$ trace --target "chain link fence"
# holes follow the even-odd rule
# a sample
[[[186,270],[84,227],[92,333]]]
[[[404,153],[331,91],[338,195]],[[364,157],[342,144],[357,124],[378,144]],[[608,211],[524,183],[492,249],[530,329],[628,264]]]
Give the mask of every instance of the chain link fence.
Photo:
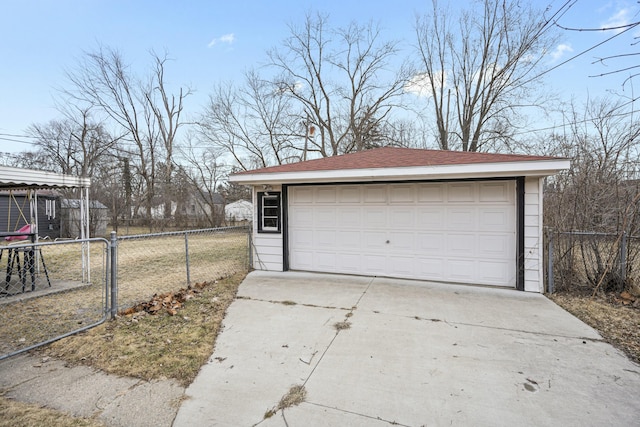
[[[0,246],[0,359],[4,358],[94,326],[104,321],[107,315],[107,308],[109,245],[104,238],[55,242],[10,244]]]
[[[125,236],[117,237],[118,293],[117,304],[119,310],[149,299],[154,295],[180,289],[194,283],[216,280],[221,277],[226,277],[238,272],[247,271],[249,267],[249,227],[223,227],[217,228]]]
[[[0,246],[0,333],[0,360],[97,325],[120,310],[151,299],[154,295],[174,291],[199,282],[211,281],[249,270],[249,227],[225,227],[197,230],[124,236],[112,235],[112,242],[102,239],[72,240],[59,242],[14,244]],[[117,254],[113,263],[111,256]]]
[[[547,288],[550,293],[557,291],[584,291],[592,292],[596,289],[605,292],[622,292],[629,283],[638,283],[638,276],[640,272],[640,236],[630,236],[625,233],[617,234],[590,232],[560,232],[548,231],[547,236]]]

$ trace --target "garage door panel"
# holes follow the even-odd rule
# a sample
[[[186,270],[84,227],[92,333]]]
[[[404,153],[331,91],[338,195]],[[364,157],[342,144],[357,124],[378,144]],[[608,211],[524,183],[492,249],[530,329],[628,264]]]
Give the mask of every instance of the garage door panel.
[[[293,187],[291,194],[291,202],[296,205],[303,204],[312,204],[314,199],[314,191],[312,187]]]
[[[377,252],[381,251],[385,251],[388,249],[387,238],[387,233],[379,231],[373,231],[367,230],[363,231],[364,243],[363,251],[373,251]]]
[[[337,207],[337,219],[338,227],[343,229],[346,228],[350,228],[359,227],[362,223],[362,215],[360,207]]]
[[[382,229],[386,228],[387,224],[387,209],[380,207],[375,206],[369,209],[364,210],[364,224],[361,224],[368,228],[375,228]]]
[[[349,250],[356,249],[360,249],[362,240],[361,233],[360,231],[348,230],[340,230],[336,235],[336,248],[349,249]]]
[[[450,259],[446,261],[447,269],[446,274],[452,281],[467,282],[473,281],[475,279],[477,280],[476,268],[476,264],[475,260],[471,259]]]
[[[390,256],[389,259],[389,266],[390,272],[392,276],[407,277],[412,277],[416,276],[415,271],[415,261],[414,257]]]
[[[314,255],[314,259],[313,261],[314,265],[314,269],[322,271],[326,271],[327,269],[331,269],[335,268],[336,264],[336,252],[328,252],[316,251]]]
[[[501,235],[489,234],[486,234],[477,236],[479,249],[483,252],[485,258],[495,258],[504,259],[514,252],[514,247],[513,236],[506,234]]]
[[[443,251],[446,246],[446,241],[444,233],[440,232],[441,233],[421,233],[417,234],[417,241],[416,245],[418,254],[429,255],[442,255]]]
[[[314,256],[314,251],[299,249],[290,252],[290,263],[293,267],[295,265],[297,269],[306,270],[315,270],[313,262]]]
[[[514,192],[513,193],[511,182],[503,181],[498,182],[482,183],[479,184],[479,201],[482,203],[495,203],[497,202],[505,204],[512,204],[513,200]]]
[[[415,185],[389,185],[389,196],[391,204],[415,204]]]
[[[336,260],[337,263],[335,272],[348,273],[362,273],[361,256],[360,254],[348,253],[342,253]]]
[[[447,201],[451,203],[471,202],[475,202],[475,184],[471,182],[467,183],[462,183],[448,184],[447,193]]]
[[[478,261],[479,283],[484,284],[489,284],[498,282],[503,283],[507,282],[509,278],[509,267],[508,263],[502,262]]]
[[[363,273],[370,275],[385,275],[387,271],[387,259],[386,255],[363,254],[362,257],[364,270]]]
[[[295,196],[289,198],[289,264],[292,269],[359,274],[506,286],[515,286],[516,268],[516,232],[515,181],[470,182],[334,185],[318,187],[311,192],[299,189],[313,190],[312,186],[290,188]]]
[[[447,235],[446,254],[449,257],[462,257],[473,256],[477,252],[476,235],[472,233],[450,233]]]
[[[387,185],[369,185],[364,187],[364,203],[371,203],[378,204],[387,202]]]
[[[445,202],[445,184],[417,184],[417,199],[418,203],[426,204],[441,203]]]
[[[452,230],[477,230],[476,211],[474,207],[461,207],[459,208],[447,208],[447,229]]]
[[[336,186],[323,186],[316,189],[316,197],[315,202],[321,204],[335,204],[337,199],[336,192]]]
[[[417,268],[417,278],[423,278],[431,280],[445,280],[445,273],[444,275],[445,266],[441,258],[419,258],[416,260]]]
[[[478,220],[480,224],[480,228],[484,231],[489,231],[506,232],[514,230],[515,215],[512,209],[497,208],[494,207],[490,208],[478,208]]]
[[[306,229],[291,229],[292,243],[292,247],[304,249],[308,249],[313,248],[314,238],[314,234],[313,229],[310,228]]]
[[[415,251],[415,233],[409,232],[390,232],[388,235],[391,247],[390,250],[395,251],[395,250],[406,251]]]
[[[301,206],[297,206],[290,209],[290,219],[292,224],[296,224],[296,227],[313,227],[313,207]]]
[[[336,224],[336,211],[335,207],[316,207],[314,214],[314,228],[318,227],[331,228],[335,228]]]
[[[335,250],[336,245],[336,232],[333,230],[313,230],[313,246],[318,248]]]
[[[444,228],[444,222],[445,212],[440,208],[418,208],[417,213],[416,229],[421,230],[440,230]]]
[[[338,203],[361,203],[361,186],[337,186],[338,199]]]
[[[409,207],[401,208],[389,208],[389,219],[388,228],[393,229],[401,228],[406,228],[413,229],[415,226],[414,222],[415,214],[415,209]]]

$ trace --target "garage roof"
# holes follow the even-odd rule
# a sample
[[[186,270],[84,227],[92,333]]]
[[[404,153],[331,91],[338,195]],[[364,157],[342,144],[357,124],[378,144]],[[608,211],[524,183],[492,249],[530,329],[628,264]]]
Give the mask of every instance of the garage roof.
[[[553,157],[510,154],[500,154],[418,149],[391,147],[384,147],[365,151],[242,172],[231,175],[230,181],[246,184],[281,183],[340,182],[406,180],[480,178],[526,176],[548,176],[570,167],[569,159]]]
[[[85,178],[43,171],[3,166],[0,166],[0,189],[40,189],[63,188],[90,188],[90,178]]]

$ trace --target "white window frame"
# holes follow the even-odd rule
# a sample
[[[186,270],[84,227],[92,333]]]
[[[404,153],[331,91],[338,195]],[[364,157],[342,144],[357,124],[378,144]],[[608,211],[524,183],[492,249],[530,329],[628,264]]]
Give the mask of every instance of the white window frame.
[[[281,196],[281,192],[276,192],[271,191],[267,192],[258,192],[258,233],[281,233],[282,200]],[[265,225],[265,219],[271,220],[275,219],[276,225]],[[265,205],[265,200],[276,201],[275,205],[271,204]],[[276,215],[273,215],[273,212],[266,212],[267,209],[273,209],[276,208]]]

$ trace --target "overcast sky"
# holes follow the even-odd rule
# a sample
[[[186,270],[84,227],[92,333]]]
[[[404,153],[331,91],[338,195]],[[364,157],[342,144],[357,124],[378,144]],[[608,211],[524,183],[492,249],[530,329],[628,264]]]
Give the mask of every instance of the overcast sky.
[[[52,101],[57,89],[65,85],[64,71],[74,67],[84,51],[93,51],[100,44],[119,50],[134,69],[150,65],[149,50],[166,51],[173,60],[167,67],[168,80],[174,85],[188,85],[196,91],[187,101],[187,114],[195,114],[201,110],[214,84],[241,78],[244,71],[265,62],[265,51],[279,44],[288,34],[287,24],[301,22],[308,11],[328,13],[333,26],[355,21],[378,21],[383,29],[383,37],[402,41],[408,54],[414,41],[414,24],[416,13],[423,13],[431,2],[427,0],[370,0],[365,2],[348,0],[315,2],[306,0],[237,1],[91,0],[2,0],[0,16],[0,151],[18,151],[30,149],[31,145],[10,140],[29,141],[20,137],[30,124],[47,122],[60,116]],[[547,75],[548,88],[561,92],[564,97],[580,100],[605,94],[609,91],[623,92],[621,84],[629,72],[596,78],[588,76],[605,73],[638,61],[634,58],[601,64],[591,63],[607,55],[639,52],[638,46],[632,46],[635,36],[640,35],[640,26],[559,67]],[[560,22],[563,26],[581,28],[600,28],[620,25],[639,20],[639,6],[636,0],[578,0]],[[565,31],[555,50],[546,59],[548,66],[554,66],[616,34],[616,31],[582,32]],[[551,10],[557,10],[567,0],[533,0],[537,5],[548,4]],[[631,85],[626,85],[623,93],[632,97]]]

